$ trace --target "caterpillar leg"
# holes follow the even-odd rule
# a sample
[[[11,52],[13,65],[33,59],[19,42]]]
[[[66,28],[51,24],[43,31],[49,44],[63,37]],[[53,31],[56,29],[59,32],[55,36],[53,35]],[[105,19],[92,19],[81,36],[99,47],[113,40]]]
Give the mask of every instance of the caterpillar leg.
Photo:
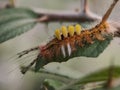
[[[21,67],[21,73],[24,74],[31,68],[29,67],[32,67],[35,63],[37,61],[38,57],[32,61],[29,65],[25,67]]]
[[[18,56],[18,58],[20,58],[26,54],[30,53],[28,52],[34,51],[39,49],[39,47],[36,47],[32,48],[28,50],[23,51],[17,54]]]

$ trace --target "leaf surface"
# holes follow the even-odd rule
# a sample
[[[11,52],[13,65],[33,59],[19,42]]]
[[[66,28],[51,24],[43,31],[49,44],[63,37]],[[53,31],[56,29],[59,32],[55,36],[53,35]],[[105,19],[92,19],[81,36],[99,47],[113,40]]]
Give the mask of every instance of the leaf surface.
[[[0,15],[0,43],[4,42],[19,35],[20,35],[25,32],[31,29],[35,26],[36,22],[37,14],[33,12],[33,11],[29,9],[19,8],[11,8],[9,9],[5,9],[1,10]]]

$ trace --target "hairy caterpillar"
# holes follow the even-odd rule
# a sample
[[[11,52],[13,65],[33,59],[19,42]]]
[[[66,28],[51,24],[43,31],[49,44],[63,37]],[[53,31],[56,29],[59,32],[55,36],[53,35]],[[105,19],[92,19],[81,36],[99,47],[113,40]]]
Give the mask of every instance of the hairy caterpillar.
[[[23,52],[18,54],[20,58],[21,57],[25,54],[29,53],[30,51],[37,50],[39,49],[40,51],[37,58],[28,65],[30,66],[24,67],[21,70],[21,72],[24,74],[32,65],[36,63],[35,67],[35,71],[37,71],[42,67],[48,63],[51,62],[60,62],[69,60],[69,59],[74,57],[83,56],[94,57],[99,55],[100,54],[96,54],[90,55],[91,54],[85,55],[84,53],[80,53],[81,50],[83,50],[84,52],[87,51],[88,48],[97,43],[99,44],[108,43],[110,43],[110,41],[112,37],[112,33],[110,32],[109,31],[109,25],[106,21],[108,18],[112,10],[116,4],[118,0],[114,0],[113,4],[111,6],[103,17],[100,23],[98,24],[94,27],[90,29],[86,30],[82,30],[82,26],[78,24],[74,26],[75,25],[71,25],[67,27],[66,26],[62,26],[60,29],[56,29],[55,32],[54,36],[56,37],[46,44],[42,46],[36,47],[32,49],[24,51]],[[104,50],[100,51],[103,52],[103,51]],[[109,44],[105,44],[107,45]],[[83,49],[84,47],[84,50]]]
[[[92,30],[87,30],[81,31],[81,26],[77,24],[77,25],[74,26],[76,27],[72,26],[68,26],[68,30],[67,31],[67,27],[63,26],[61,27],[61,31],[57,29],[55,32],[55,36],[57,36],[47,44],[45,46],[41,47],[40,46],[41,54],[43,57],[48,59],[48,61],[53,59],[55,56],[56,58],[61,55],[61,57],[65,58],[69,56],[71,56],[72,52],[73,54],[75,50],[76,51],[77,48],[75,47],[84,47],[85,44],[93,44],[94,42],[94,40],[98,40],[102,41],[106,39],[104,37],[107,32],[108,35],[107,30],[109,28],[107,24],[102,24],[101,26],[97,26],[91,29]]]

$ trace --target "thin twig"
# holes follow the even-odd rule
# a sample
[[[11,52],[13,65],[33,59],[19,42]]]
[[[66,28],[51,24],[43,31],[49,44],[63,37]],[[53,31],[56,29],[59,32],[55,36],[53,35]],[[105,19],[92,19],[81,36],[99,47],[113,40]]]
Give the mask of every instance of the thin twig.
[[[108,78],[106,86],[106,88],[110,88],[108,89],[113,88],[113,79],[114,75],[113,77],[114,72],[114,68],[113,61],[111,61],[111,64],[109,68],[108,74]]]
[[[113,0],[113,2],[110,7],[105,14],[102,19],[101,23],[102,23],[106,22],[110,15],[113,9],[119,0]]]
[[[82,8],[82,12],[85,13],[87,13],[89,10],[88,4],[88,0],[84,0],[80,1],[83,2],[81,4]]]
[[[44,70],[46,69],[41,69],[36,73],[39,74],[40,77],[43,78],[48,79],[57,80],[62,82],[66,84],[67,84],[71,81],[74,80],[76,80],[69,77],[62,75],[54,73]],[[32,68],[29,70],[34,71]]]

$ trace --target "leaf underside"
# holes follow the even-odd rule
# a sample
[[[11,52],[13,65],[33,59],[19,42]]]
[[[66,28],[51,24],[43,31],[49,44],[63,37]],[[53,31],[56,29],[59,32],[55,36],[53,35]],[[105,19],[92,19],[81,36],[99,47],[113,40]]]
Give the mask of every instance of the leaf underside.
[[[53,61],[55,61],[61,62],[66,61],[72,58],[77,57],[83,56],[86,57],[94,57],[94,58],[99,56],[107,47],[110,43],[112,39],[112,36],[110,35],[108,35],[104,38],[106,39],[102,41],[96,40],[95,40],[93,44],[87,44],[87,43],[82,47],[80,47],[78,46],[76,51],[71,54],[71,56],[68,56],[64,58],[62,55],[59,57],[58,56],[56,61],[56,56],[54,59],[53,57]]]
[[[37,18],[37,14],[32,11],[32,10],[20,8],[12,8],[8,9],[5,9],[1,10],[0,15],[0,43],[4,42],[21,34],[29,30],[34,27],[36,23],[35,19]]]

